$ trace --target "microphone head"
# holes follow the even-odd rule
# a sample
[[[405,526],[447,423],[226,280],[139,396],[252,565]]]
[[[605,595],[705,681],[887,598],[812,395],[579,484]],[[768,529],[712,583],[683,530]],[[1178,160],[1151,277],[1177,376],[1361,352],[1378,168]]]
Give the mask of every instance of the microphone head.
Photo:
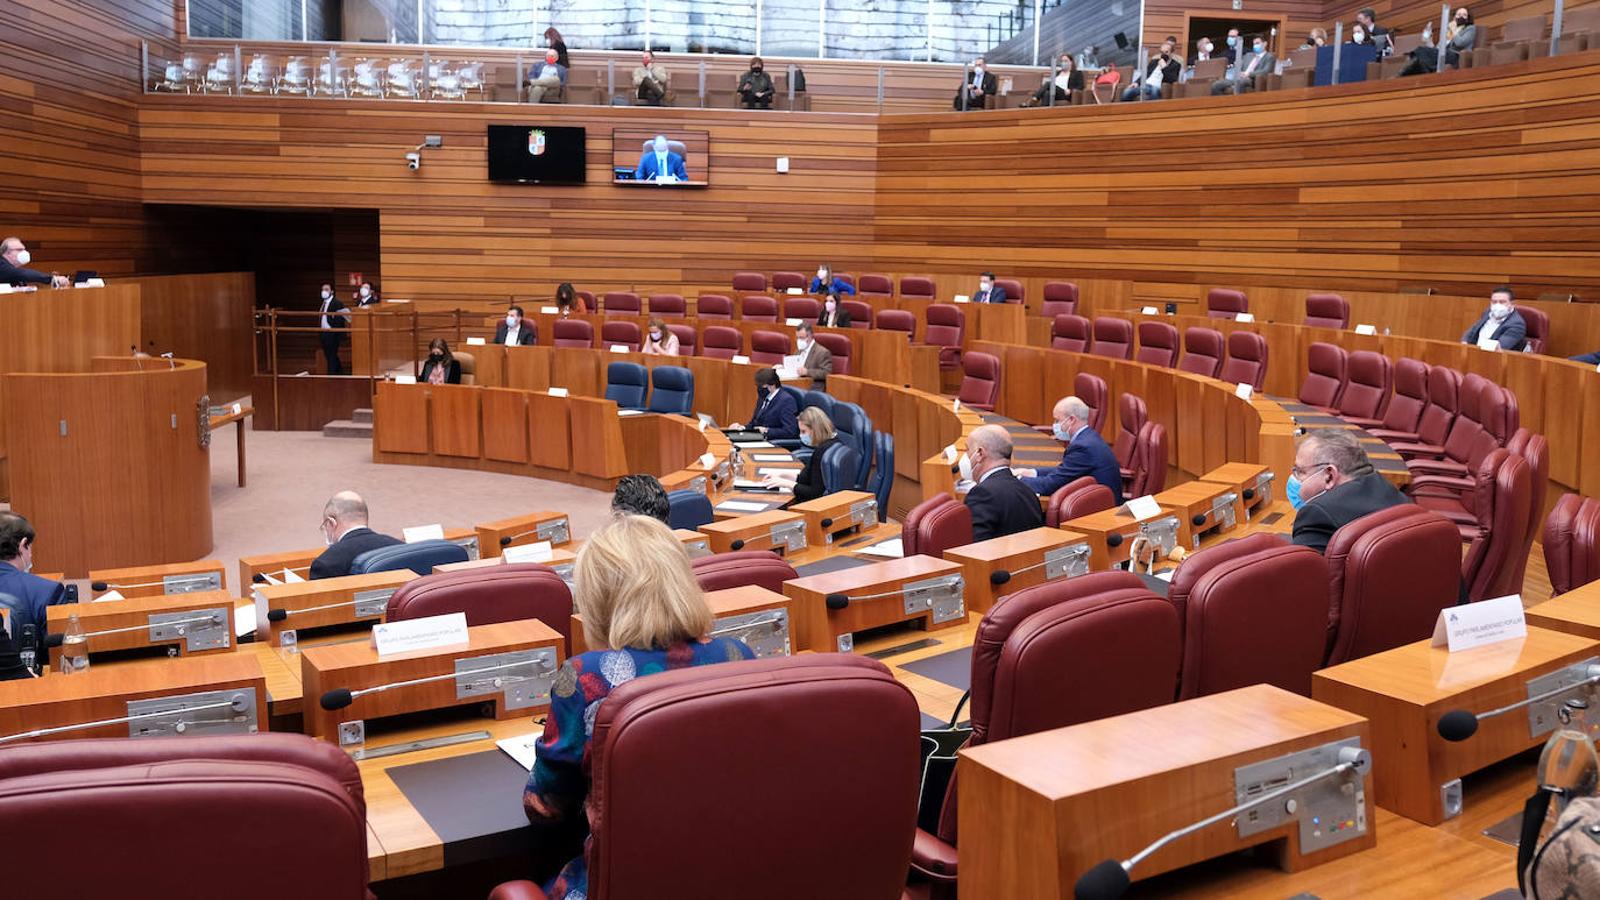
[[[999,586],[1008,583],[1012,576],[1009,570],[999,569],[992,572],[989,577],[992,585]]]
[[[103,581],[95,581],[90,584],[92,590],[98,592],[105,592],[108,588],[108,584]]]
[[[1106,541],[1108,548],[1115,548],[1124,542],[1124,537],[1119,533],[1112,532],[1107,534]]]
[[[740,551],[745,545],[745,541],[742,539],[737,539],[731,542],[730,547],[733,551]]]
[[[1204,514],[1197,514],[1191,518],[1192,525],[1197,526],[1195,527],[1201,526],[1205,523],[1206,517]]]
[[[506,547],[512,545],[513,539],[511,536],[504,536],[499,539],[499,543],[501,547]]]
[[[1467,710],[1456,709],[1445,713],[1439,720],[1436,727],[1440,736],[1449,741],[1456,742],[1463,741],[1474,735],[1479,725],[1478,717]]]
[[[327,711],[336,711],[349,706],[354,698],[350,689],[339,688],[325,692],[321,697],[319,702],[322,708]]]
[[[841,610],[846,608],[849,603],[849,598],[846,594],[840,593],[834,593],[826,596],[825,600],[826,608],[832,610]]]
[[[268,622],[281,622],[287,618],[287,611],[283,609],[269,609],[267,616]]]
[[[831,517],[827,517],[820,520],[820,527],[825,529],[830,527],[833,523],[833,519]]]
[[[1116,860],[1104,860],[1085,872],[1076,883],[1074,893],[1076,900],[1114,900],[1124,894],[1131,883],[1127,870]]]
[[[1255,494],[1255,490],[1252,488],[1245,488],[1242,493],[1244,501],[1254,500]]]
[[[252,575],[252,583],[259,584],[264,584],[267,580],[264,573],[257,572]]]
[[[44,644],[45,648],[56,648],[61,646],[64,640],[64,633],[47,633],[45,637]]]

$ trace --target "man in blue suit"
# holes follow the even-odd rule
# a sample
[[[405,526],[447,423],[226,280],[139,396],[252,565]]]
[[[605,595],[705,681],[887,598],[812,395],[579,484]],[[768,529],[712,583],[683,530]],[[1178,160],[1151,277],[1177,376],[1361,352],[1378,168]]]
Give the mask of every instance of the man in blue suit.
[[[1526,343],[1526,322],[1514,309],[1513,292],[1509,286],[1499,286],[1491,292],[1490,307],[1463,336],[1462,343],[1477,345],[1483,338],[1492,338],[1501,350],[1516,352],[1523,350]]]
[[[1093,476],[1097,482],[1109,488],[1117,505],[1122,503],[1120,468],[1113,452],[1098,432],[1089,426],[1089,409],[1081,399],[1070,396],[1059,401],[1053,409],[1055,437],[1067,443],[1061,464],[1042,474],[1030,469],[1017,470],[1022,482],[1042,496],[1048,496],[1063,486],[1085,475]]]
[[[670,152],[668,141],[664,136],[659,135],[655,138],[651,149],[644,152],[636,169],[635,178],[640,181],[653,181],[662,176],[670,176],[678,181],[688,181],[684,159],[682,155]]]
[[[993,272],[984,272],[980,277],[979,291],[973,298],[973,302],[980,303],[1003,303],[1007,302],[1007,296],[1004,288],[996,284]]]
[[[762,432],[768,440],[798,438],[798,405],[792,394],[781,390],[779,377],[773,368],[764,368],[757,371],[755,376],[758,401],[747,426],[733,425],[735,431],[744,427]]]
[[[36,645],[42,657],[47,625],[46,607],[62,603],[65,593],[64,585],[30,574],[35,532],[25,518],[12,512],[0,512],[0,617],[5,620],[6,630],[0,630],[0,679],[25,678],[30,674],[22,665],[19,652],[24,627],[32,625],[36,635]]]

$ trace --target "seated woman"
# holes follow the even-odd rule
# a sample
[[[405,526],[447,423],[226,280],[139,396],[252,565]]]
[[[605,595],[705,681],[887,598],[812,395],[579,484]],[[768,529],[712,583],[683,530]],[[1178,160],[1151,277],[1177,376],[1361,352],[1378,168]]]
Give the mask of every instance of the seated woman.
[[[574,313],[584,314],[589,312],[583,298],[579,297],[571,283],[561,283],[557,288],[555,297],[557,309],[561,317],[565,318]]]
[[[428,359],[424,362],[418,381],[422,383],[437,384],[461,384],[461,366],[452,354],[446,341],[440,338],[435,338],[430,342]]]
[[[815,499],[827,493],[824,484],[822,465],[823,454],[836,442],[836,433],[830,419],[819,407],[806,407],[798,416],[800,442],[813,450],[802,469],[796,474],[789,472],[781,472],[763,479],[767,484],[783,487],[792,487],[793,499],[790,503],[800,503]]]
[[[585,640],[593,649],[566,660],[555,679],[543,734],[535,746],[536,760],[522,798],[525,812],[534,824],[556,824],[583,815],[589,787],[587,760],[597,710],[616,685],[661,671],[754,658],[750,649],[739,640],[708,637],[714,618],[694,577],[686,550],[664,523],[641,515],[624,515],[598,529],[580,549],[575,565],[575,607],[582,616]],[[594,850],[592,833],[587,839],[583,856],[571,860],[544,890],[550,900],[586,896],[588,859]]]
[[[817,275],[812,280],[807,291],[812,294],[830,293],[855,295],[856,291],[855,287],[847,281],[834,275],[829,265],[823,264],[818,266]]]
[[[846,328],[850,326],[851,318],[848,311],[843,306],[839,293],[830,291],[822,305],[822,309],[817,322],[818,327]]]
[[[642,349],[643,353],[652,355],[679,356],[679,342],[675,334],[666,326],[661,318],[650,318],[648,326],[648,333]]]

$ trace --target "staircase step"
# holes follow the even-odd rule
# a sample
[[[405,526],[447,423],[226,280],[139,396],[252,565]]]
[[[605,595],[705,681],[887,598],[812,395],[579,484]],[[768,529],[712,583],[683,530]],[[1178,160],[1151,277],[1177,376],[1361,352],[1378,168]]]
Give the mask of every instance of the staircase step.
[[[325,437],[344,438],[358,438],[371,439],[373,435],[373,425],[370,421],[366,422],[347,420],[333,420],[324,425],[322,432]]]
[[[373,410],[370,408],[358,408],[353,411],[351,422],[360,423],[364,423],[369,424],[373,422]]]

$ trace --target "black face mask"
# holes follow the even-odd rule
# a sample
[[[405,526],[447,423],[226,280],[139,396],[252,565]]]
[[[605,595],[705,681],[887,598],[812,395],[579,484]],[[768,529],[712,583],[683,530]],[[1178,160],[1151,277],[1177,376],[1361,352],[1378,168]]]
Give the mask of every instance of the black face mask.
[[[753,67],[752,71],[758,74],[763,72],[763,67],[757,66],[758,67]]]
[[[1161,52],[1161,59],[1165,60],[1170,58],[1170,53],[1165,51]]]
[[[442,351],[435,350],[430,352],[430,357],[434,359],[442,359],[443,355]]]

